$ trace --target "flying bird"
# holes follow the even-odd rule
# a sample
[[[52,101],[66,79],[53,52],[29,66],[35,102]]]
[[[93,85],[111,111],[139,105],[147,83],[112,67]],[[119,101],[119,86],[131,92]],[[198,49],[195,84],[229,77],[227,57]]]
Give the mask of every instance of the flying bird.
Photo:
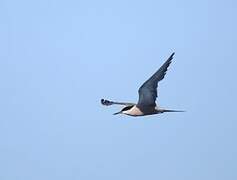
[[[162,80],[163,79],[172,60],[175,53],[172,53],[171,55],[159,69],[146,81],[143,84],[139,89],[138,91],[139,95],[139,99],[137,104],[133,103],[120,102],[116,102],[108,100],[102,99],[101,100],[102,105],[108,106],[113,105],[121,105],[126,106],[121,110],[113,115],[122,114],[133,116],[142,116],[149,115],[158,114],[166,112],[183,112],[185,111],[175,110],[165,109],[160,107],[156,105],[157,92],[158,82]]]

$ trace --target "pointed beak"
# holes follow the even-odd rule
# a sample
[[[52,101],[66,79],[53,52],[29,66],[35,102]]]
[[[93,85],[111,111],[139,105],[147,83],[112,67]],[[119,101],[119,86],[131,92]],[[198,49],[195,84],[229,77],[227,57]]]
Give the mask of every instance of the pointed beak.
[[[113,114],[113,115],[117,115],[122,113],[122,111],[120,111],[118,112]]]

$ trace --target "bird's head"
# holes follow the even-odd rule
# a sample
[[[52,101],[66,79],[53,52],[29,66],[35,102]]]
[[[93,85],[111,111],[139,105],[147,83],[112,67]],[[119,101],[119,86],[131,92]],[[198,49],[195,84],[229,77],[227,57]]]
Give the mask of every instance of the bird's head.
[[[121,111],[118,112],[113,114],[113,115],[122,114],[126,114],[126,111],[130,110],[133,106],[128,106],[124,107]]]

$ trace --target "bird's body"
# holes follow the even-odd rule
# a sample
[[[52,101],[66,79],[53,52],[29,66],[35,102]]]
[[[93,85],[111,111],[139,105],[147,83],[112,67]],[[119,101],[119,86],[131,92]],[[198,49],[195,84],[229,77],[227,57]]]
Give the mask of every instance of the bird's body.
[[[132,108],[122,112],[124,114],[132,116],[141,116],[145,115],[145,112],[144,112],[135,105],[131,107]]]
[[[107,106],[115,104],[120,105],[125,105],[125,106],[122,110],[117,113],[114,113],[114,115],[119,114],[123,114],[133,116],[142,116],[156,114],[167,112],[182,112],[184,111],[171,110],[163,109],[157,106],[156,103],[158,82],[162,80],[164,77],[173,57],[174,53],[173,53],[159,69],[156,73],[147,80],[139,89],[139,99],[137,104],[133,103],[115,102],[107,100],[102,99],[101,102],[102,104]]]
[[[156,114],[162,113],[159,109],[158,107],[152,108],[154,107],[152,107],[145,109],[141,109],[138,107],[136,106],[138,105],[135,105],[131,107],[131,109],[124,111],[122,111],[122,113],[127,115],[134,116],[142,116]]]
[[[129,109],[118,113],[118,114],[122,113],[123,114],[131,116],[144,116],[158,114],[166,112],[185,112],[183,111],[175,110],[171,110],[163,109],[157,106],[155,108],[151,107],[144,109],[140,109],[140,108],[136,106],[138,105],[134,105]],[[115,114],[117,114],[116,112]]]

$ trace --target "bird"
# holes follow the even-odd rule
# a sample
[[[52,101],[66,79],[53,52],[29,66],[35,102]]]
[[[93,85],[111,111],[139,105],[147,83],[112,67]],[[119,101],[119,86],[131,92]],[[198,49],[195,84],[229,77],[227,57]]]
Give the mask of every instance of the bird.
[[[162,80],[163,80],[166,74],[168,68],[172,61],[173,57],[175,53],[173,52],[170,56],[158,70],[146,81],[141,86],[138,91],[139,97],[139,99],[137,103],[117,102],[104,99],[101,99],[101,104],[105,106],[117,105],[121,105],[125,106],[122,110],[113,114],[114,115],[122,114],[136,117],[139,116],[145,116],[150,115],[159,114],[167,112],[186,112],[182,110],[172,110],[159,107],[156,103],[158,83]]]

